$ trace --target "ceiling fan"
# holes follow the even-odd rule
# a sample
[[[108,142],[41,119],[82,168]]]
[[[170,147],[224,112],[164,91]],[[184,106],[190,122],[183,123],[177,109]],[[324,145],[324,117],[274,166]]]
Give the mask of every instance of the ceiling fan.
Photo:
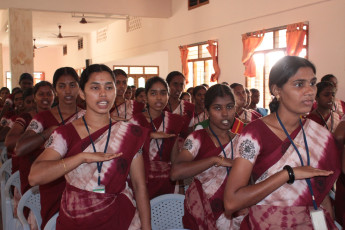
[[[58,24],[59,32],[58,34],[54,34],[55,38],[60,38],[58,39],[65,38],[69,38],[78,37],[80,36],[63,36],[61,33],[61,27],[63,26],[59,25]]]
[[[79,22],[79,23],[84,24],[90,23],[94,23],[94,21],[87,21],[83,13],[82,16],[82,17],[80,21]]]
[[[33,50],[47,47],[49,46],[45,46],[37,47],[35,44],[36,40],[37,39],[33,38],[33,49],[35,49]]]

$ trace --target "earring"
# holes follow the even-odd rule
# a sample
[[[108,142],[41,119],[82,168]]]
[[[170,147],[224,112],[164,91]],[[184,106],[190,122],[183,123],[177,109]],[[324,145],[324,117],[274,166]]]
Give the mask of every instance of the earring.
[[[277,101],[281,100],[280,99],[280,96],[278,94],[276,97]]]

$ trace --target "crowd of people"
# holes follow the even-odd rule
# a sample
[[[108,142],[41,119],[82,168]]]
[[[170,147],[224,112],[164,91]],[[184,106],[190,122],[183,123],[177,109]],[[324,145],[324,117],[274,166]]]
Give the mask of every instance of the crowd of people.
[[[12,172],[20,171],[21,191],[14,190],[15,206],[23,194],[33,186],[39,185],[41,203],[42,229],[53,215],[59,212],[56,229],[126,229],[151,229],[150,200],[163,194],[178,193],[185,194],[183,224],[185,229],[312,229],[316,226],[325,226],[329,229],[336,229],[334,221],[345,225],[345,158],[342,153],[345,142],[345,102],[336,98],[337,78],[330,74],[325,76],[317,83],[315,66],[308,60],[293,56],[285,56],[274,65],[269,76],[269,87],[272,98],[270,110],[258,107],[261,92],[257,89],[248,89],[240,83],[223,83],[210,86],[204,84],[187,89],[185,76],[179,71],[171,71],[165,79],[158,76],[148,79],[143,89],[127,85],[128,75],[121,69],[112,70],[105,65],[95,64],[88,66],[79,77],[72,67],[64,67],[55,71],[52,84],[44,80],[33,86],[33,77],[27,73],[20,75],[19,86],[11,91],[4,86],[0,91],[1,120],[0,139],[7,146],[8,158],[12,158]],[[33,230],[37,227],[32,214],[26,209],[25,214]],[[328,194],[332,189],[336,194],[335,202],[331,201]]]

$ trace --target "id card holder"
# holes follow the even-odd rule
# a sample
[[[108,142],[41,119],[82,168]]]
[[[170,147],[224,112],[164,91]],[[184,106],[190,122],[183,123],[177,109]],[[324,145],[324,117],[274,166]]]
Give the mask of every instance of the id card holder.
[[[100,186],[96,186],[93,190],[93,192],[98,193],[105,193],[105,186],[103,185],[98,185]]]
[[[310,210],[311,222],[312,220],[313,228],[316,230],[327,230],[328,228],[327,226],[325,217],[324,212],[322,209],[318,208],[318,210]]]

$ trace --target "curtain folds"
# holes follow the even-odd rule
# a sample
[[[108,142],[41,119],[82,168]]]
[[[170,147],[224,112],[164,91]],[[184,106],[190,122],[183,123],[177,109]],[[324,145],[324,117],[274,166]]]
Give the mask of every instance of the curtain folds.
[[[179,47],[180,51],[180,54],[182,66],[182,71],[186,79],[186,84],[190,83],[189,82],[189,77],[188,60],[188,55],[189,51],[187,46],[181,46]]]
[[[220,69],[218,63],[217,50],[217,46],[215,45],[214,44],[215,41],[211,40],[208,41],[208,46],[206,47],[212,58],[213,62],[213,66],[215,73],[212,74],[210,80],[212,82],[217,82],[219,78],[220,74]]]
[[[298,56],[302,50],[303,48],[303,42],[305,38],[307,31],[303,29],[305,23],[301,22],[299,23],[292,24],[287,26],[286,38],[287,46],[287,55],[292,56]]]
[[[265,31],[258,31],[258,32],[247,34],[243,34],[242,36],[243,50],[242,63],[244,64],[245,68],[244,76],[249,77],[255,77],[256,75],[256,68],[255,63],[253,58],[253,54],[255,50],[262,42],[264,37]]]

